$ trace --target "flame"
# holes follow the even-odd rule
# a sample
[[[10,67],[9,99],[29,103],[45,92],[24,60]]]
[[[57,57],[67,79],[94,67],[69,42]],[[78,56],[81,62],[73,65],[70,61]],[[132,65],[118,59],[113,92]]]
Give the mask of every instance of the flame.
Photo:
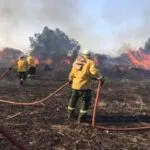
[[[35,65],[39,65],[40,63],[39,59],[37,58],[35,58],[34,61]]]
[[[150,55],[146,54],[140,50],[136,51],[131,51],[131,49],[128,53],[128,55],[133,65],[137,68],[141,68],[146,70],[150,70]]]

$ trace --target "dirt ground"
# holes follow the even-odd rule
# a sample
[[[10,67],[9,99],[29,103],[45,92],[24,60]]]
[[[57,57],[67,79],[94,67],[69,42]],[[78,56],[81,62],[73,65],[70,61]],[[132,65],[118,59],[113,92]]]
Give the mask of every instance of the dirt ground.
[[[91,129],[91,122],[79,124],[74,121],[71,122],[67,120],[67,109],[66,111],[70,91],[69,87],[67,87],[50,99],[49,99],[40,106],[17,106],[0,103],[0,124],[4,126],[9,132],[15,138],[22,144],[26,146],[27,150],[150,150],[150,131],[141,131],[119,132],[102,131],[98,129]],[[109,127],[137,127],[150,125],[150,81],[135,81],[123,80],[119,81],[107,80],[101,91],[101,102],[99,105],[97,112],[97,123]],[[33,81],[27,80],[24,86],[20,86],[16,78],[16,73],[8,74],[7,78],[0,79],[0,99],[22,102],[32,102],[44,98],[66,82],[61,73],[47,72],[37,74],[37,79]],[[0,150],[17,150],[17,148],[10,143],[1,133],[0,135]],[[94,100],[97,83],[93,81],[92,85],[93,92],[93,98]]]

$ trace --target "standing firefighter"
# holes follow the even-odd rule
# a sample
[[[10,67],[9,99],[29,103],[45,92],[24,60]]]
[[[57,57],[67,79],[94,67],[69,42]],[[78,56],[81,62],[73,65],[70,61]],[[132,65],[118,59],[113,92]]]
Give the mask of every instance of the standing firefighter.
[[[85,49],[82,53],[82,55],[78,56],[73,64],[73,66],[69,75],[69,82],[71,85],[72,91],[68,106],[68,116],[70,120],[73,116],[74,118],[75,109],[78,102],[80,99],[80,111],[78,117],[78,123],[79,123],[85,119],[87,115],[91,102],[91,89],[90,82],[92,78],[94,78],[101,79],[100,72],[96,67],[94,62],[91,58],[91,56],[90,51],[86,50]]]
[[[36,74],[36,66],[34,58],[30,53],[28,57],[27,56],[28,68],[28,78],[31,79],[35,78]]]
[[[21,86],[23,84],[26,78],[27,66],[27,61],[24,55],[20,56],[18,61],[17,61],[18,75],[20,82]]]

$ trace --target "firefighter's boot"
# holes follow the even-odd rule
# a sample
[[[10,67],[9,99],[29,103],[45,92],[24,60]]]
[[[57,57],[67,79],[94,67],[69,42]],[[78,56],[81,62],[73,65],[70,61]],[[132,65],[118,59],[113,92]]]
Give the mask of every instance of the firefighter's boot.
[[[67,116],[68,120],[71,120],[75,118],[75,111],[73,110],[68,110],[68,118]]]
[[[77,123],[82,123],[86,121],[87,117],[87,112],[80,112],[79,117],[78,115]]]

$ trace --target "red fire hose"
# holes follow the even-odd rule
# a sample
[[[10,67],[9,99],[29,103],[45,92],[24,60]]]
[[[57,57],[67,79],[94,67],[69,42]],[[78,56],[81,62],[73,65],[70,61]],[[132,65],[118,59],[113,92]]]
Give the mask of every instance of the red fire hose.
[[[140,127],[126,128],[117,128],[119,127],[115,128],[111,127],[113,128],[111,128],[103,126],[97,125],[96,124],[95,117],[96,119],[96,111],[97,107],[100,97],[101,82],[99,79],[98,84],[98,85],[96,97],[93,110],[92,119],[92,127],[95,128],[102,130],[115,131],[137,131],[146,130],[150,130],[150,126]]]
[[[15,105],[30,106],[37,105],[42,103],[47,100],[48,100],[52,97],[59,92],[69,84],[69,82],[67,82],[64,84],[53,92],[54,93],[51,93],[46,97],[40,100],[32,102],[23,102],[25,103],[21,102],[12,101],[4,100],[0,100],[0,103],[12,104]]]
[[[26,150],[26,148],[22,145],[19,143],[18,142],[15,138],[10,136],[8,133],[8,131],[7,133],[5,128],[4,130],[4,128],[0,126],[0,133],[2,133],[10,142],[21,150]]]

